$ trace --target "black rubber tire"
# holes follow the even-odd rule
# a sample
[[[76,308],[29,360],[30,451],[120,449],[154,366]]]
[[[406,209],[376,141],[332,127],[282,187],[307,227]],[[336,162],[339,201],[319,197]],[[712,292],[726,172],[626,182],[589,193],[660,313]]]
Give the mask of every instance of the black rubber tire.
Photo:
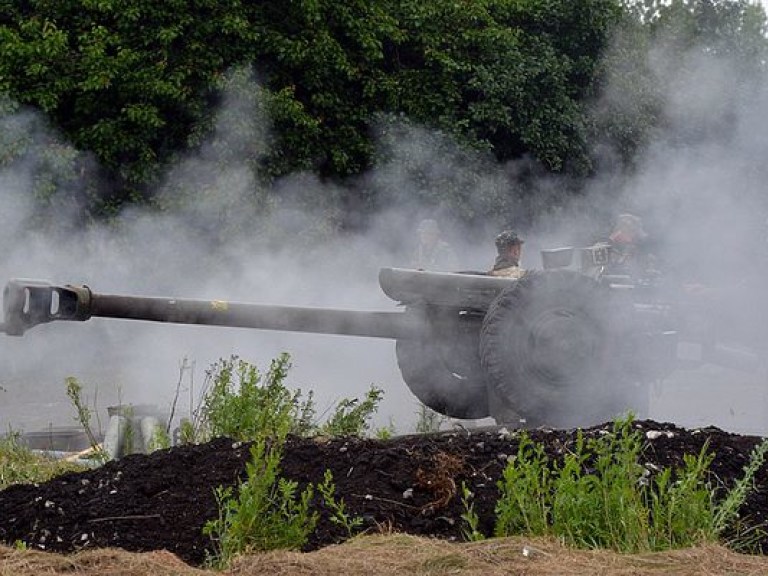
[[[441,414],[457,419],[479,419],[489,416],[487,383],[480,363],[479,352],[479,329],[483,317],[451,311],[430,310],[426,307],[410,307],[405,313],[419,315],[425,327],[423,335],[415,339],[401,339],[396,342],[396,356],[403,379],[413,394],[425,405]]]
[[[614,328],[620,317],[613,299],[606,288],[587,276],[566,269],[531,273],[502,292],[491,305],[483,323],[480,339],[481,361],[489,383],[496,394],[517,410],[528,426],[547,426],[562,428],[593,425],[615,417],[615,394],[620,378],[620,331]]]

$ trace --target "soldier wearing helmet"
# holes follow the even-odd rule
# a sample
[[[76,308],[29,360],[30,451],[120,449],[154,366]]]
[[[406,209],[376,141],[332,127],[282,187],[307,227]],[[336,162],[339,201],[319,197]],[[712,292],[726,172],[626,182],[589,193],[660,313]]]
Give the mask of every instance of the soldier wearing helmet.
[[[611,248],[609,269],[613,273],[629,274],[636,277],[646,277],[655,269],[655,257],[650,253],[648,243],[648,235],[644,230],[641,218],[633,214],[625,213],[618,216],[613,229],[608,238],[608,243]]]
[[[516,278],[520,278],[525,275],[526,271],[520,267],[520,260],[524,241],[519,237],[517,233],[511,230],[505,230],[498,235],[495,239],[495,243],[497,251],[497,256],[493,268],[487,273],[492,276]]]

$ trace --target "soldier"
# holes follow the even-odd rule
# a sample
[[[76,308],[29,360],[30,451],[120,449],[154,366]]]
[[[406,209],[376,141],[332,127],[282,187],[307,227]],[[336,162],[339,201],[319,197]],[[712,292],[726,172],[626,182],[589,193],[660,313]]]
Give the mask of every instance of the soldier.
[[[611,250],[609,268],[612,273],[618,273],[629,274],[636,277],[644,277],[654,273],[656,267],[655,256],[649,252],[648,235],[643,228],[642,221],[639,217],[629,213],[619,214],[608,240]]]
[[[419,224],[418,231],[419,236],[418,243],[413,256],[412,263],[413,267],[420,269],[426,269],[436,271],[455,271],[457,264],[457,259],[449,244],[442,239],[440,230],[437,221],[433,219],[425,219]]]
[[[505,230],[496,237],[495,242],[497,253],[497,257],[493,267],[488,273],[489,275],[503,277],[520,278],[525,275],[526,270],[520,267],[520,263],[523,241],[513,230]]]

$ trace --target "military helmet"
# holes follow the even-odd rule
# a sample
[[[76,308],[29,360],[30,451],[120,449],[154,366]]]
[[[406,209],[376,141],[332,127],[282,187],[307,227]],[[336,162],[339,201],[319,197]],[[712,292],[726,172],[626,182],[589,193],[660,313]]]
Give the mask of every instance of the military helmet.
[[[645,232],[641,218],[631,213],[625,213],[618,215],[616,224],[614,230],[618,232],[620,231],[630,235],[636,239],[642,239],[648,236],[646,232]]]
[[[437,221],[433,219],[424,219],[419,223],[418,230],[420,233],[424,233],[439,234],[439,226]]]
[[[505,230],[498,234],[495,239],[495,243],[496,247],[500,250],[510,246],[523,244],[524,242],[518,235],[517,233],[511,230]]]

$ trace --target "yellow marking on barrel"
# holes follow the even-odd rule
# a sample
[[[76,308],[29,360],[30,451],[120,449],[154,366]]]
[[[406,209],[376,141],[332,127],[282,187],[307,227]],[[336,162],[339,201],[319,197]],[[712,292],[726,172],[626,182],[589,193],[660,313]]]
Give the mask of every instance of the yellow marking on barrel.
[[[210,302],[213,310],[221,312],[226,312],[228,309],[228,303],[227,301],[219,300],[214,300]]]

